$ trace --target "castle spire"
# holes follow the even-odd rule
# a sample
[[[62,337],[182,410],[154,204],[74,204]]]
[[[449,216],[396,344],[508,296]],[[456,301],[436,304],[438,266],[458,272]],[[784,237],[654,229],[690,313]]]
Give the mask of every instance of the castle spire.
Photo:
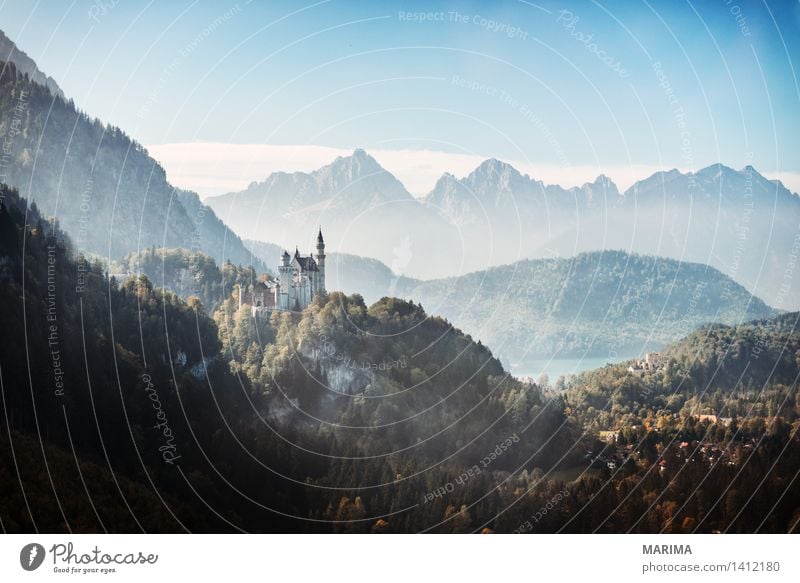
[[[326,257],[325,252],[325,245],[320,225],[317,240],[317,247],[316,245],[317,253],[316,260],[318,267],[318,290],[325,293],[325,261]]]

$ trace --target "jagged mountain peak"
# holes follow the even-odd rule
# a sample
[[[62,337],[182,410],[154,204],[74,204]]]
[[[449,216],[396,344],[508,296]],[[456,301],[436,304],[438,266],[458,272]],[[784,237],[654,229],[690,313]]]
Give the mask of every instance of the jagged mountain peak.
[[[686,175],[691,175],[693,174],[698,177],[715,180],[721,179],[727,177],[733,177],[738,176],[740,172],[730,167],[718,162],[702,168],[694,173],[689,173]]]
[[[481,163],[468,177],[468,181],[479,178],[506,177],[522,177],[518,170],[508,163],[494,158],[490,158]]]
[[[660,188],[667,184],[680,180],[687,180],[694,174],[690,172],[685,174],[676,168],[667,170],[658,171],[633,183],[625,193],[625,196],[632,195],[636,195],[644,191]]]
[[[359,148],[354,150],[352,154],[348,156],[339,156],[330,164],[317,171],[322,172],[329,170],[335,173],[339,173],[344,174],[347,178],[352,179],[379,172],[387,172],[376,160],[363,149]]]
[[[454,175],[446,171],[443,175],[438,178],[436,183],[433,189],[433,192],[456,185],[461,181]]]
[[[337,205],[349,201],[354,204],[361,205],[371,202],[394,200],[413,200],[412,196],[395,176],[385,169],[370,155],[365,150],[358,148],[351,155],[337,157],[332,163],[313,172],[309,176],[315,185],[316,197],[309,198],[307,201],[337,199]]]
[[[600,174],[593,182],[588,182],[582,185],[579,190],[586,194],[586,200],[588,204],[595,204],[601,199],[606,199],[612,204],[621,196],[618,188],[612,180],[604,174]]]
[[[363,149],[357,148],[349,156],[339,156],[329,163],[310,172],[298,171],[293,172],[275,171],[271,173],[262,181],[252,181],[244,191],[260,192],[266,190],[273,193],[275,189],[302,188],[310,182],[317,184],[317,189],[329,191],[333,194],[339,189],[348,187],[358,182],[377,180],[387,185],[391,184],[392,190],[400,189],[405,190],[401,183],[374,158]],[[210,201],[236,193],[228,193],[217,197],[209,197]]]
[[[582,188],[593,187],[598,187],[606,189],[610,191],[618,191],[616,184],[608,176],[604,174],[599,174],[593,182],[587,182],[582,185]]]

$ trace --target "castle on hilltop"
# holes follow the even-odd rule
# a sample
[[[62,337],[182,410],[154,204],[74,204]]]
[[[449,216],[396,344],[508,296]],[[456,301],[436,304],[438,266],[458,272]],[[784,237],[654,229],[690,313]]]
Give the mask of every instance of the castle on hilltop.
[[[253,315],[275,311],[300,311],[309,305],[314,297],[325,292],[325,245],[321,227],[317,236],[316,257],[313,253],[306,256],[301,255],[297,249],[292,257],[285,249],[280,258],[277,280],[260,281],[253,285],[249,300]],[[240,294],[240,304],[244,294]]]
[[[666,360],[662,354],[658,352],[650,352],[645,354],[645,360],[636,359],[633,364],[628,367],[628,371],[638,376],[642,376],[660,371],[666,369],[667,365]]]

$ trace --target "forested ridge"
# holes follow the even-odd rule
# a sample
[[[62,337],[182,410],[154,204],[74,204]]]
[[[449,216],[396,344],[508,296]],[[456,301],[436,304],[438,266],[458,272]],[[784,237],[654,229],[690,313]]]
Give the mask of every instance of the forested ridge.
[[[228,261],[219,266],[211,256],[199,251],[193,251],[182,248],[165,248],[153,246],[145,250],[128,254],[119,261],[112,263],[112,273],[121,273],[124,278],[133,275],[143,275],[157,287],[169,290],[185,300],[194,297],[198,298],[206,309],[213,310],[221,302],[228,297],[236,286],[242,285],[248,290],[261,277],[252,266],[241,266]]]
[[[612,353],[624,355],[636,353],[646,346],[651,350],[680,339],[701,325],[711,322],[734,323],[773,316],[778,313],[725,274],[710,266],[655,256],[616,251],[595,251],[564,257],[525,260],[457,277],[419,282],[400,291],[404,296],[413,297],[438,313],[452,318],[465,331],[480,330],[482,339],[502,353],[503,358],[513,362],[532,358],[602,356]]]
[[[253,258],[240,239],[192,192],[174,188],[167,180],[166,172],[141,144],[132,139],[118,127],[107,125],[79,110],[73,101],[52,93],[47,87],[33,81],[18,71],[14,64],[0,61],[0,134],[5,135],[2,180],[26,193],[46,217],[56,217],[78,251],[112,259],[153,246],[180,247],[204,252],[220,263],[229,259],[236,263],[260,267],[260,261]]]

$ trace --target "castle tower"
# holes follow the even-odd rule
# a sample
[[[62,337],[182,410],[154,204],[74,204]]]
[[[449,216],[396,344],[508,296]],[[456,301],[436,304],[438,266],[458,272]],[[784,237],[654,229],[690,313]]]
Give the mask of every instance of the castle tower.
[[[316,258],[319,272],[318,277],[318,293],[325,293],[326,289],[325,285],[325,246],[323,236],[320,227],[317,239],[317,256]]]
[[[291,274],[290,257],[287,251],[284,250],[283,254],[281,256],[281,263],[279,267],[278,297],[276,299],[276,305],[283,310],[289,309],[289,296],[291,289]]]

